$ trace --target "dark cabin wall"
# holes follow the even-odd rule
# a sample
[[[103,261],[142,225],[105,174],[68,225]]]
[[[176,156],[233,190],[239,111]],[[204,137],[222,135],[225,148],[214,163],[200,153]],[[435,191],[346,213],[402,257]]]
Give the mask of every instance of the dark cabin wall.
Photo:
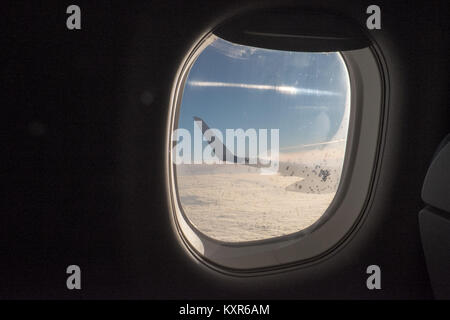
[[[376,190],[362,224],[345,246],[320,263],[265,277],[237,278],[219,274],[193,261],[178,242],[171,225],[165,183],[164,146],[169,97],[176,71],[188,49],[199,36],[226,17],[245,8],[269,5],[260,1],[76,1],[82,9],[82,31],[70,32],[65,28],[65,8],[71,3],[11,3],[6,5],[3,20],[5,33],[2,57],[3,105],[6,133],[1,135],[6,163],[2,171],[3,183],[7,190],[3,194],[0,239],[0,298],[138,298],[161,299],[227,298],[342,299],[369,298],[381,299],[432,298],[420,242],[417,215],[423,204],[420,198],[421,184],[435,148],[443,136],[450,131],[448,100],[448,4],[444,1],[423,1],[407,4],[377,1],[382,11],[382,30],[371,33],[383,50],[389,72],[390,94],[383,158],[380,164]],[[296,5],[341,13],[365,24],[367,1],[296,1]],[[67,291],[65,268],[70,264],[78,264],[82,267],[83,288],[80,292]],[[367,291],[365,268],[371,263],[382,267],[382,291]],[[141,102],[143,92],[150,92],[154,100],[149,105]]]

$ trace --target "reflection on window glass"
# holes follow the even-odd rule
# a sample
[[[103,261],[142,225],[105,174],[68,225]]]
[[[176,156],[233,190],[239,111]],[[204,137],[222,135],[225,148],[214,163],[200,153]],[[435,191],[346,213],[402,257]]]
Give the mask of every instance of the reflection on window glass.
[[[204,49],[193,64],[186,80],[173,139],[172,153],[176,171],[176,184],[180,203],[186,217],[199,231],[214,239],[229,242],[237,242],[266,239],[289,234],[305,229],[321,217],[335,196],[341,176],[349,121],[350,97],[349,79],[346,67],[339,53],[311,53],[270,50],[233,44],[219,38],[215,39]]]

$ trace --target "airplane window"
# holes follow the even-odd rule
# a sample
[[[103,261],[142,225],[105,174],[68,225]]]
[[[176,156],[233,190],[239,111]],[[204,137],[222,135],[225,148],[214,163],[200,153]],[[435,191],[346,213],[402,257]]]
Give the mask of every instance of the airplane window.
[[[172,139],[172,159],[175,170],[175,183],[180,206],[187,220],[200,232],[213,239],[226,242],[241,242],[268,239],[294,233],[309,227],[320,219],[330,205],[338,190],[345,154],[350,111],[350,87],[349,74],[340,52],[294,52],[259,48],[239,45],[214,37],[193,63],[185,80]]]

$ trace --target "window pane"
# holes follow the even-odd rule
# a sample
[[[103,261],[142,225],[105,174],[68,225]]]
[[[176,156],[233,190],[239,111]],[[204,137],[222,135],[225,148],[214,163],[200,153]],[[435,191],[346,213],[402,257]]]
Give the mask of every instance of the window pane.
[[[350,89],[347,69],[339,53],[311,53],[270,50],[233,44],[216,37],[213,42],[204,49],[193,65],[186,80],[178,116],[177,129],[173,136],[173,156],[175,164],[178,195],[182,209],[186,216],[195,227],[208,236],[221,241],[236,242],[266,239],[293,233],[306,228],[318,220],[329,206],[335,195],[340,181],[347,136],[350,105]]]

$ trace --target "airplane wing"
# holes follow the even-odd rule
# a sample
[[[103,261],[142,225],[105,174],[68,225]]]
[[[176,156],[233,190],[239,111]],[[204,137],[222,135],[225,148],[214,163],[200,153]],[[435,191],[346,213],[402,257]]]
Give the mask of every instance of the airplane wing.
[[[333,166],[318,162],[317,164],[311,165],[302,164],[301,162],[285,161],[280,161],[279,166],[278,173],[283,176],[292,176],[301,177],[302,179],[286,187],[287,191],[318,194],[336,192],[340,179],[341,169],[337,166]],[[259,158],[252,162],[248,157],[242,158],[238,157],[225,146],[221,141],[219,141],[214,144],[219,145],[221,150],[213,150],[216,156],[221,160],[228,163],[231,158],[233,163],[246,165],[259,168],[265,168],[270,167],[271,163],[263,165]],[[194,116],[195,123],[200,127],[203,135],[211,128],[200,118]],[[217,137],[213,137],[207,140],[209,144],[213,143]]]
[[[299,163],[285,162],[280,162],[279,167],[279,174],[285,176],[297,176],[302,178],[302,179],[286,187],[286,190],[291,191],[305,193],[313,193],[318,194],[336,192],[339,183],[341,170],[337,167],[325,166],[322,164],[317,164],[313,166]]]
[[[224,145],[218,138],[213,136],[212,138],[207,140],[210,145],[214,142],[222,147],[218,150],[213,148],[213,151],[218,158],[224,162],[230,162],[230,158],[232,163],[242,164],[258,168],[267,168],[271,166],[271,162],[264,164],[258,157],[256,160],[250,159],[247,157],[243,158],[237,156]],[[199,126],[201,130],[203,135],[205,135],[206,131],[210,129],[208,125],[201,118],[194,116],[195,123]]]

